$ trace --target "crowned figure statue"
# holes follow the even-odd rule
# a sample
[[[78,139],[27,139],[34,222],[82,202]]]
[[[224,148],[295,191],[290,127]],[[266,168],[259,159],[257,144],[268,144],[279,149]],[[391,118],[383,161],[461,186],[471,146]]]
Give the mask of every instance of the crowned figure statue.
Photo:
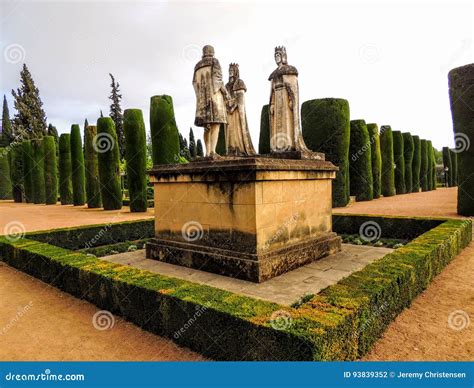
[[[250,135],[247,121],[245,105],[245,97],[246,87],[243,80],[240,78],[239,65],[232,62],[229,66],[229,82],[225,85],[230,97],[227,113],[226,140],[226,145],[227,155],[232,156],[248,156],[256,154]]]
[[[194,70],[193,85],[196,96],[196,104],[195,125],[204,128],[204,139],[207,157],[217,157],[216,148],[218,140],[220,124],[227,124],[227,112],[226,107],[229,100],[230,96],[223,82],[221,67],[218,60],[214,56],[214,48],[207,44],[203,49],[202,59],[197,63]]]
[[[271,94],[269,106],[270,134],[270,147],[271,153],[297,152],[302,156],[306,156],[311,157],[312,152],[307,147],[304,142],[301,130],[299,100],[298,71],[294,66],[288,65],[287,58],[286,47],[280,46],[275,48],[274,58],[278,68],[272,72],[269,78],[271,82]]]

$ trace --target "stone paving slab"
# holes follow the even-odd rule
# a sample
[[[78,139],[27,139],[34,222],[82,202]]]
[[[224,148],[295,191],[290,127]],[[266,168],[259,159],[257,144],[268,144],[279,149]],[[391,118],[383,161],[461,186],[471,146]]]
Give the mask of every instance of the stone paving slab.
[[[285,305],[290,305],[305,295],[314,294],[363,268],[369,263],[374,261],[393,251],[392,249],[386,248],[342,244],[341,252],[324,258],[259,284],[202,271],[161,262],[145,258],[145,250],[140,250],[101,257],[102,260],[131,266],[152,272],[218,288],[244,295]]]

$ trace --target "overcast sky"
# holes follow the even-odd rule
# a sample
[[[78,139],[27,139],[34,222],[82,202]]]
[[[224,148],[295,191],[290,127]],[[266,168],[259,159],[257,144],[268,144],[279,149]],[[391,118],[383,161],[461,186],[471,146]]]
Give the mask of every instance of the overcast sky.
[[[142,108],[148,128],[149,100],[152,95],[167,94],[173,96],[178,129],[187,136],[194,119],[195,99],[192,83],[193,67],[200,57],[202,45],[212,44],[223,69],[226,82],[229,62],[239,62],[241,77],[247,85],[246,99],[249,124],[254,144],[258,145],[259,124],[261,107],[268,102],[270,87],[268,76],[274,68],[273,53],[275,45],[286,45],[289,63],[299,70],[300,101],[328,97],[349,99],[352,119],[361,119],[381,125],[390,124],[394,130],[408,131],[433,141],[435,147],[454,146],[447,88],[447,73],[451,68],[473,62],[473,11],[471,2],[457,3],[335,3],[262,2],[258,3],[181,1],[160,2],[66,1],[36,1],[0,0],[1,45],[2,51],[0,92],[6,94],[12,111],[11,89],[18,87],[21,63],[27,63],[40,90],[48,120],[57,126],[59,132],[68,132],[72,123],[95,122],[101,108],[106,116],[109,111],[109,72],[113,73],[121,85],[123,99],[122,108]],[[202,128],[196,128],[195,134],[202,138]]]

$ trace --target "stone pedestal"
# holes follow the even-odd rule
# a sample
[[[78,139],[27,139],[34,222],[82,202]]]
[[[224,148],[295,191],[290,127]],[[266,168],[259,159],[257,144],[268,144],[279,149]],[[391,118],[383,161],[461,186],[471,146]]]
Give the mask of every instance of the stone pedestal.
[[[260,157],[248,157],[198,161],[187,164],[155,166],[150,173],[155,193],[155,237],[146,247],[147,257],[165,262],[256,282],[261,282],[340,250],[341,240],[332,230],[331,181],[335,176],[337,168],[328,161],[320,160],[297,160]]]

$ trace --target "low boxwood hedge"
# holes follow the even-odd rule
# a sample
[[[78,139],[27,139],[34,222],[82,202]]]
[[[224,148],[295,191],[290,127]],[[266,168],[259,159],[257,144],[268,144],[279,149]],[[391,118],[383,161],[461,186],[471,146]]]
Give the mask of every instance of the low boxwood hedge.
[[[5,237],[0,237],[0,258],[8,264],[76,296],[119,315],[151,332],[171,338],[178,343],[201,353],[210,358],[225,360],[354,360],[365,354],[391,321],[425,288],[437,273],[470,242],[472,235],[471,220],[447,220],[416,238],[405,246],[378,260],[294,307],[284,306],[239,295],[219,289],[157,274],[131,267],[103,261],[94,257],[26,238],[14,242]],[[396,223],[401,219],[393,218],[387,225]]]

